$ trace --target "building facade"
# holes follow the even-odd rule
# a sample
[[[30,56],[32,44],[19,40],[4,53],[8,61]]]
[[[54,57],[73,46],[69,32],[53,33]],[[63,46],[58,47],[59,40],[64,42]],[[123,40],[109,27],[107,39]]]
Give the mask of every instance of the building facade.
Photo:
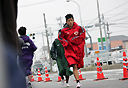
[[[120,35],[116,36],[112,36],[110,37],[111,51],[112,51],[120,49],[128,49],[128,36]],[[98,50],[98,42],[96,42],[92,44],[93,46],[93,50]],[[89,44],[86,45],[87,48],[91,48],[91,45]]]

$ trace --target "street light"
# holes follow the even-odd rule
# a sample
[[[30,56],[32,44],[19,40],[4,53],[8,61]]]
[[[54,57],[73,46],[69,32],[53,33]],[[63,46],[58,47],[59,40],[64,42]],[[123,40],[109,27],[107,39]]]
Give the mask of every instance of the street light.
[[[92,25],[88,26],[83,27],[86,29],[86,33],[87,33],[90,39],[91,49],[92,50],[93,50],[92,39],[89,33],[88,34],[88,29],[86,28],[92,28],[94,26]]]
[[[67,0],[67,2],[70,2],[71,1],[77,4],[78,5],[80,18],[81,25],[82,27],[82,21],[80,8],[79,4],[73,0]],[[88,55],[87,54],[86,43],[85,45],[85,52],[86,58]]]
[[[81,25],[82,27],[82,21],[80,8],[79,4],[73,0],[67,0],[67,2],[71,2],[70,1],[74,2],[78,5],[80,18]]]

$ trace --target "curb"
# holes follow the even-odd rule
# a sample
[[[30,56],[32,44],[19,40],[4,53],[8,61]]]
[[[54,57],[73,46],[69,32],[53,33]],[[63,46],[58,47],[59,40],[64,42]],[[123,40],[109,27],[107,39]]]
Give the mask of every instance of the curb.
[[[104,65],[102,66],[102,70],[106,70],[115,69],[122,69],[123,68],[123,64],[121,63],[117,64],[111,65]],[[81,68],[81,71],[97,71],[97,66],[93,67],[89,67]]]

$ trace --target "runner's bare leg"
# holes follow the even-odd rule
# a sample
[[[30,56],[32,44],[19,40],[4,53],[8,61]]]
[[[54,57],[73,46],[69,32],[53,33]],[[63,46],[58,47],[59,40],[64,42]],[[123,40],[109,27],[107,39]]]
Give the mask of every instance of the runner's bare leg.
[[[75,65],[77,64],[73,65],[73,70],[74,76],[76,80],[79,80],[79,74],[77,69],[77,65]]]
[[[31,82],[32,75],[28,75],[28,80]]]

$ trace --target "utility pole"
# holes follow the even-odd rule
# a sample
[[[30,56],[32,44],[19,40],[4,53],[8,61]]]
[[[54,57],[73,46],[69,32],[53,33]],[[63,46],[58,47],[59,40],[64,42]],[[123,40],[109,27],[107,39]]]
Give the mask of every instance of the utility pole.
[[[104,27],[102,28],[104,28],[105,38],[106,45],[106,49],[109,53],[108,46],[108,42],[106,30],[105,26],[104,15],[102,14],[103,23]]]
[[[49,27],[50,32],[51,42],[52,44],[52,36],[51,27]]]
[[[43,13],[45,26],[46,36],[47,40],[48,52],[49,54],[50,66],[52,72],[52,63],[50,54],[50,50],[48,37],[47,28],[45,16],[45,13]]]
[[[104,49],[103,46],[103,42],[102,35],[101,24],[100,13],[99,8],[99,4],[98,0],[97,0],[97,4],[98,14],[99,22],[100,26],[99,24],[100,30],[101,41],[102,51]]]
[[[42,35],[43,45],[43,49],[45,45],[44,42],[44,35],[42,31]],[[44,55],[45,57],[46,55],[45,54],[45,50],[42,50]]]
[[[56,17],[57,21],[60,21],[59,25],[61,29],[63,26],[62,21],[62,17],[60,16],[61,17],[57,18]]]
[[[62,18],[60,16],[60,21],[61,29],[63,27],[62,22]]]
[[[44,41],[44,36],[42,31],[42,34],[43,46],[45,46]]]
[[[111,45],[110,33],[109,34],[108,32],[109,43],[110,42],[109,44],[110,50],[111,53]],[[107,21],[107,31],[109,32],[109,26]]]

